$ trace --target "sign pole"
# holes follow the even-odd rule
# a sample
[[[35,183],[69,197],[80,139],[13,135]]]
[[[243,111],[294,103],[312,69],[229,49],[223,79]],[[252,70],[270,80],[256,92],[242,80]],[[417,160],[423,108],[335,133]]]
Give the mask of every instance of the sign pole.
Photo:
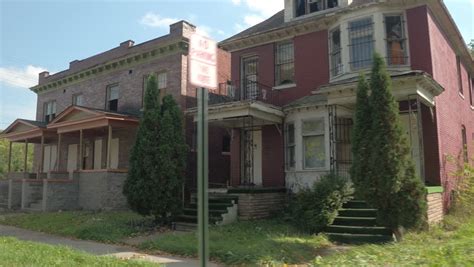
[[[198,167],[197,165],[198,173],[198,224],[199,238],[198,242],[200,265],[202,267],[207,267],[209,255],[208,217],[208,142],[208,123],[207,119],[208,111],[208,91],[204,88],[198,88],[197,101],[198,99],[198,136],[197,134],[198,142]]]

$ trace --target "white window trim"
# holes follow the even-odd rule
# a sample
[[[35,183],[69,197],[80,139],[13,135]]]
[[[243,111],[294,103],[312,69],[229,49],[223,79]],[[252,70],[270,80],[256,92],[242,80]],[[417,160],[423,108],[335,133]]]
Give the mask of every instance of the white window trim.
[[[343,75],[346,73],[345,69],[346,71],[345,57],[344,55],[345,51],[343,41],[343,31],[342,29],[344,24],[339,24],[329,29],[328,34],[329,34],[328,43],[329,52],[328,54],[330,79],[334,79]],[[335,67],[332,66],[332,50],[331,52],[332,44],[332,33],[337,30],[339,30],[340,34],[341,51],[340,52],[341,61],[342,69],[341,73],[337,74],[338,75],[333,75],[331,70]]]
[[[376,16],[370,15],[366,16],[363,16],[351,19],[347,21],[347,28],[346,26],[347,31],[346,33],[348,37],[347,50],[348,48],[349,56],[347,64],[352,73],[357,72],[359,72],[364,70],[371,69],[371,64],[368,66],[358,67],[356,68],[352,66],[353,59],[353,55],[351,47],[351,39],[349,27],[350,27],[350,23],[361,20],[370,19],[372,22],[372,28],[373,48],[373,52],[378,52],[380,53],[377,48],[378,41],[377,35],[378,37],[377,31],[379,27],[376,27],[377,19],[376,21]]]
[[[274,80],[275,87],[273,88],[284,89],[294,87],[295,83],[296,83],[295,79],[296,75],[295,68],[295,52],[294,41],[291,39],[285,39],[287,40],[280,41],[275,43],[274,48],[274,76],[275,76]],[[277,79],[281,79],[281,77],[277,77],[277,65],[278,49],[280,45],[284,45],[287,44],[291,44],[293,49],[293,58],[291,63],[293,64],[293,79],[292,83],[287,84],[277,84],[277,83]],[[288,64],[290,63],[284,63],[279,65]],[[278,81],[280,83],[282,81]]]
[[[300,140],[301,142],[302,170],[308,170],[315,171],[326,170],[328,165],[328,153],[329,153],[327,145],[328,139],[328,125],[325,117],[319,116],[321,117],[316,117],[302,118],[299,126],[300,128],[300,134],[301,138]],[[306,136],[323,136],[324,142],[325,156],[324,154],[325,159],[324,166],[320,167],[313,167],[315,168],[306,167],[305,162],[306,162],[305,158],[305,154],[304,137],[308,137]],[[303,133],[303,126],[305,122],[318,121],[320,121],[319,120],[323,122],[324,126],[324,130],[320,133],[316,133],[306,134]]]
[[[294,171],[296,168],[297,164],[297,158],[296,160],[297,154],[297,144],[296,129],[296,125],[295,121],[287,121],[289,122],[285,122],[285,141],[284,145],[285,155],[285,170],[288,171]],[[289,157],[288,153],[288,149],[290,146],[288,143],[288,137],[287,135],[288,131],[288,127],[289,125],[293,125],[293,134],[294,142],[291,146],[293,147],[294,151],[294,166],[290,167],[288,163]]]
[[[405,36],[405,48],[406,64],[398,65],[389,65],[387,61],[387,69],[397,69],[411,67],[410,54],[410,46],[408,30],[408,23],[407,18],[406,11],[391,11],[389,12],[382,12],[383,36],[384,36],[383,43],[384,49],[382,55],[385,55],[385,58],[388,58],[387,36],[385,24],[385,18],[388,16],[401,16],[403,21],[404,21],[403,25],[403,29]]]

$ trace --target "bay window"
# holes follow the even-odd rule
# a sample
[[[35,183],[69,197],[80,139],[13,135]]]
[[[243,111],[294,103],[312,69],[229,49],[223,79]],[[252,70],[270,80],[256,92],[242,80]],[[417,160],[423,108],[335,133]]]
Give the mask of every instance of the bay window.
[[[325,167],[326,163],[326,157],[325,134],[325,127],[323,118],[317,120],[303,121],[302,129],[303,149],[303,157],[304,169],[310,169],[321,168]]]
[[[285,140],[286,160],[286,169],[289,170],[294,168],[295,166],[295,146],[296,148],[295,141],[295,128],[294,123],[290,123],[286,125],[285,134]]]
[[[373,21],[371,17],[370,17],[349,22],[349,37],[350,59],[350,65],[353,70],[370,67],[372,65],[372,61],[374,50],[374,32]]]
[[[407,59],[406,44],[406,39],[404,27],[404,21],[402,15],[386,15],[384,20],[385,26],[385,30],[387,50],[387,61],[388,65],[403,65],[407,64],[406,59]]]
[[[275,67],[275,86],[294,83],[294,47],[292,41],[289,41],[276,44]]]

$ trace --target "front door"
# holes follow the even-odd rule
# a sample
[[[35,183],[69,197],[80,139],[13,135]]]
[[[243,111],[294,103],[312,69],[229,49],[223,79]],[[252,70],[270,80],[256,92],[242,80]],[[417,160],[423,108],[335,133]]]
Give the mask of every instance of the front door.
[[[67,163],[67,171],[70,172],[77,170],[78,162],[77,163],[78,157],[78,145],[76,144],[70,144],[69,146],[68,144]]]
[[[244,132],[244,138],[243,143],[244,147],[243,170],[242,184],[253,184],[258,186],[262,185],[262,130],[251,130]]]

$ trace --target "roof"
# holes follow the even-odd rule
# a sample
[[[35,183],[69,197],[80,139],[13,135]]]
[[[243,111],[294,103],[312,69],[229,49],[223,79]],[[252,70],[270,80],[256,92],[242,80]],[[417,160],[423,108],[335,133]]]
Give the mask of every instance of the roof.
[[[253,35],[255,35],[276,29],[300,23],[304,21],[314,20],[320,18],[325,17],[328,12],[322,12],[319,14],[296,20],[285,22],[284,19],[284,10],[281,10],[268,19],[233,36],[220,42],[220,44],[224,44],[239,39]],[[375,0],[354,0],[349,7],[353,7],[363,5],[373,2]],[[341,8],[335,8],[329,10],[341,10]]]
[[[315,106],[324,105],[327,103],[327,97],[326,95],[318,94],[314,94],[312,95],[306,96],[296,100],[284,106],[284,110],[287,110],[292,109],[298,107],[298,108],[305,107]]]

